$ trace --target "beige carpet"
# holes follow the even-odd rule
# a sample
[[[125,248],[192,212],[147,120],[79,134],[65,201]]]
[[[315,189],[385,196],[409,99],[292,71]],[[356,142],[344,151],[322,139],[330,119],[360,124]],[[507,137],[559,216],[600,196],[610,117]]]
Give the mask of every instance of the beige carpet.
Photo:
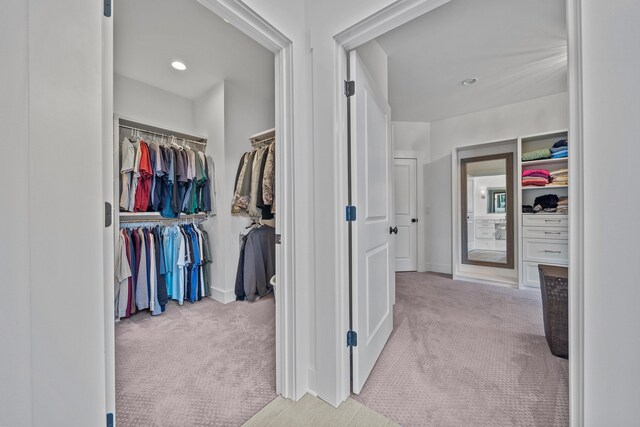
[[[394,310],[394,331],[361,394],[353,397],[372,409],[404,426],[568,426],[568,362],[551,355],[544,337],[540,292],[518,290],[451,280],[441,275],[429,273],[399,273],[397,277],[397,300]]]
[[[181,307],[172,302],[162,316],[152,317],[147,313],[137,314],[116,324],[116,420],[118,426],[240,426],[275,398],[275,308],[273,296],[252,303],[236,302],[225,305],[210,299],[205,299],[194,304],[188,303]]]

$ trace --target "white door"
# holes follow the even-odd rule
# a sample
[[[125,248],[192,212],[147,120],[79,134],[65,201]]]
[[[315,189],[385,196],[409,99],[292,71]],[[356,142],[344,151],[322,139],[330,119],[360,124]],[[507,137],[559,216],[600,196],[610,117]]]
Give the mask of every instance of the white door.
[[[417,186],[417,159],[396,158],[394,161],[394,215],[395,219],[394,224],[398,229],[398,233],[395,237],[395,271],[417,271],[417,194],[416,188]]]
[[[350,55],[350,79],[355,81],[355,95],[349,98],[351,127],[351,158],[352,200],[357,209],[357,218],[353,225],[352,236],[352,328],[357,334],[357,344],[353,349],[352,387],[355,394],[360,392],[385,345],[393,329],[392,295],[395,289],[394,257],[390,233],[393,215],[392,155],[389,106],[377,92],[370,76],[356,52],[352,51]]]

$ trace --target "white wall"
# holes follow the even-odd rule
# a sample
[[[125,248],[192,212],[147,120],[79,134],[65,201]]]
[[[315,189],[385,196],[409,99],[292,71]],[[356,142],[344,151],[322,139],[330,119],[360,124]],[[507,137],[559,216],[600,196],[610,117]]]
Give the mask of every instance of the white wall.
[[[451,208],[451,154],[454,147],[511,139],[521,136],[568,128],[568,100],[566,92],[524,102],[500,107],[470,114],[432,122],[430,130],[430,163],[426,179],[428,183],[427,209],[431,211],[429,228],[431,232],[431,266],[433,272],[452,273],[451,260],[452,213]]]
[[[127,118],[139,121],[146,124],[153,125],[178,132],[195,134],[194,111],[194,102],[188,99],[136,80],[117,74],[114,77],[114,112]]]
[[[428,156],[430,144],[430,123],[426,122],[408,122],[394,121],[392,123],[392,127],[394,146],[394,151],[412,151],[421,152]]]
[[[583,153],[584,157],[583,194],[585,202],[583,210],[571,216],[584,215],[584,388],[585,427],[606,425],[629,426],[638,425],[638,403],[640,399],[640,322],[638,274],[640,223],[637,218],[640,207],[640,198],[632,176],[640,161],[640,119],[640,56],[631,52],[637,51],[637,42],[640,38],[640,2],[633,0],[621,0],[612,2],[582,2],[582,40],[584,123]],[[614,210],[600,198],[603,193],[610,200],[621,204]]]
[[[194,101],[196,133],[207,137],[206,155],[213,157],[215,168],[215,176],[214,181],[216,196],[213,200],[217,214],[205,222],[204,226],[210,237],[210,241],[212,245],[211,284],[212,297],[221,302],[226,302],[225,291],[227,287],[225,283],[225,256],[228,251],[223,236],[229,220],[230,212],[225,202],[232,199],[226,197],[225,189],[230,186],[225,182],[225,140],[224,136],[225,108],[225,91],[224,82],[221,82]]]
[[[31,350],[30,258],[29,231],[30,212],[29,205],[29,174],[28,101],[26,95],[28,91],[28,2],[21,0],[12,0],[3,4],[4,11],[0,16],[0,50],[4,56],[4,64],[0,69],[0,97],[3,101],[0,105],[0,131],[3,135],[2,144],[4,155],[0,156],[0,178],[6,185],[0,186],[0,197],[4,207],[0,222],[0,289],[3,296],[0,300],[0,340],[3,344],[0,353],[0,426],[27,426],[32,424],[31,383],[32,379]]]
[[[226,81],[224,101],[225,106],[224,127],[225,166],[224,175],[224,186],[221,190],[218,199],[220,203],[219,215],[229,215],[228,221],[223,234],[227,253],[225,257],[225,284],[227,293],[235,296],[233,293],[239,256],[239,234],[251,222],[247,217],[238,215],[230,215],[232,195],[238,164],[242,155],[252,149],[248,138],[254,134],[275,127],[275,97],[263,98],[258,96],[251,90],[235,82]],[[266,73],[273,70],[273,61],[269,64],[254,64],[257,73]]]
[[[388,103],[388,62],[386,53],[375,39],[356,48],[356,50],[362,61],[369,72],[382,96]]]

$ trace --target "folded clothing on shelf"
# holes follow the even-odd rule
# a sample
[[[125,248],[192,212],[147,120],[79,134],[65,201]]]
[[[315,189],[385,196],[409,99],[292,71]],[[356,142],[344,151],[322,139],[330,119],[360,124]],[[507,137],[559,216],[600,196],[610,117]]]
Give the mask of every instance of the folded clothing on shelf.
[[[522,173],[522,186],[543,186],[547,185],[550,181],[550,174],[548,170],[544,169],[534,169],[530,170],[524,170]]]
[[[550,183],[553,185],[568,185],[568,169],[564,168],[565,169],[561,169],[550,172]]]
[[[563,149],[552,153],[551,156],[552,159],[559,158],[563,158],[568,157],[568,151],[567,149]]]
[[[532,170],[525,170],[521,173],[523,177],[530,176],[545,177],[549,177],[551,173],[547,170],[543,169],[534,169]]]
[[[568,142],[566,139],[562,139],[558,141],[553,145],[552,149],[557,148],[563,147],[567,147],[568,146]]]
[[[547,159],[551,157],[551,151],[548,149],[541,149],[537,150],[528,152],[522,154],[521,159],[522,157],[522,161],[530,161],[543,159]]]
[[[559,197],[555,194],[548,194],[541,196],[537,197],[534,201],[534,209],[538,207],[538,206],[542,209],[554,209],[558,207]]]
[[[546,186],[549,182],[548,178],[527,176],[529,177],[524,177],[522,180],[522,185],[525,186]]]

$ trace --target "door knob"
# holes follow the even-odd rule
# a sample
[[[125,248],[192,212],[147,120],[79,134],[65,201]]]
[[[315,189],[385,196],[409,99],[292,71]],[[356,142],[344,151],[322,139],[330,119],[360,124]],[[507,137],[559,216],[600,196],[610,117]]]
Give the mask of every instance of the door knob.
[[[417,218],[413,218],[412,217],[411,222],[414,223],[418,222],[418,219]]]
[[[398,229],[397,226],[395,227],[390,227],[390,234],[396,234],[398,233]]]

